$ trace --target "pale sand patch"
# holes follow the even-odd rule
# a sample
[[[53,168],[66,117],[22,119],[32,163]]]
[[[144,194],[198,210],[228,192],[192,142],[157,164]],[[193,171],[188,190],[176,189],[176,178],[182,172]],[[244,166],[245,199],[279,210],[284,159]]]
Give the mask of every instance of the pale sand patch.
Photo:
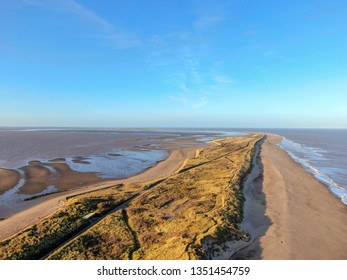
[[[236,254],[236,258],[254,259],[347,259],[347,207],[337,198],[332,195],[325,186],[308,173],[297,163],[292,160],[285,151],[276,145],[280,140],[279,136],[270,135],[262,147],[261,157],[264,170],[263,175],[262,191],[265,196],[265,216],[271,220],[267,225],[267,230],[252,244]],[[261,202],[255,199],[255,203]]]
[[[17,232],[33,224],[38,220],[52,213],[59,208],[63,204],[66,197],[68,196],[80,194],[88,191],[95,190],[121,183],[126,183],[124,184],[151,181],[163,178],[173,173],[178,170],[186,158],[194,156],[195,152],[195,148],[191,147],[186,148],[176,149],[171,151],[167,159],[148,169],[142,173],[125,179],[112,180],[91,184],[85,187],[64,192],[37,199],[34,201],[30,201],[25,205],[29,208],[22,211],[11,216],[5,220],[0,221],[0,240],[6,239]]]

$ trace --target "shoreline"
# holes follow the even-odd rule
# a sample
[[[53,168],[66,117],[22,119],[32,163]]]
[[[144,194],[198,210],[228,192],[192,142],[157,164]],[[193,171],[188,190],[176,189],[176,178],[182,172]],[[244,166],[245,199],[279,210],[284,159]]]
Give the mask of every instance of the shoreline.
[[[32,200],[26,202],[19,212],[18,211],[6,219],[0,221],[0,241],[4,240],[33,224],[39,220],[51,214],[63,205],[66,197],[80,194],[104,188],[117,184],[143,183],[161,179],[176,172],[181,168],[187,158],[194,156],[198,147],[184,147],[170,150],[167,158],[159,162],[153,166],[136,175],[124,179],[101,180],[98,182],[89,184],[83,187],[72,189],[67,191],[45,196]]]
[[[282,137],[278,144],[278,146],[282,148],[290,157],[293,161],[299,164],[305,171],[309,173],[318,181],[327,187],[330,193],[334,196],[341,200],[342,203],[347,206],[347,201],[344,192],[345,190],[339,186],[333,178],[328,174],[327,174],[323,171],[322,173],[318,166],[318,168],[314,166],[312,166],[310,162],[307,163],[306,161],[301,158],[296,156],[292,151],[290,151],[284,147],[282,147],[282,141],[284,140],[288,140],[286,137],[278,135],[278,136]]]
[[[319,181],[288,155],[286,151],[276,145],[281,137],[277,135],[267,134],[267,138],[261,147],[260,160],[257,164],[263,175],[262,178],[250,178],[250,183],[244,190],[246,199],[245,206],[245,221],[239,226],[250,233],[252,241],[233,255],[232,259],[244,259],[291,260],[300,259],[304,260],[325,259],[347,259],[347,252],[343,249],[347,247],[347,242],[344,237],[347,233],[347,206],[329,191],[327,186]],[[250,208],[254,214],[249,215]]]

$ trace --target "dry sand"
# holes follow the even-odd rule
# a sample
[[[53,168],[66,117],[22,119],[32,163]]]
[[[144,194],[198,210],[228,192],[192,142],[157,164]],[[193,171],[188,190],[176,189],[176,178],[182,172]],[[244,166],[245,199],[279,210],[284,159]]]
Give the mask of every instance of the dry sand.
[[[142,173],[125,179],[111,180],[105,181],[100,179],[100,182],[91,184],[78,189],[69,190],[63,193],[54,194],[49,196],[43,197],[23,203],[21,211],[17,213],[2,221],[0,221],[0,240],[5,239],[19,231],[33,224],[38,220],[50,214],[62,206],[67,196],[80,194],[91,190],[95,190],[121,183],[128,183],[145,182],[159,179],[169,175],[177,171],[188,157],[194,156],[196,148],[190,147],[176,149],[171,151],[167,159],[148,169]]]
[[[308,173],[297,163],[292,160],[285,151],[276,145],[280,140],[279,136],[269,135],[262,147],[260,168],[263,168],[263,178],[256,177],[251,192],[248,196],[250,205],[248,210],[253,209],[255,215],[248,220],[246,225],[252,232],[253,242],[237,253],[232,257],[238,259],[283,259],[287,260],[304,259],[347,259],[347,207],[337,198],[332,195],[325,186]]]

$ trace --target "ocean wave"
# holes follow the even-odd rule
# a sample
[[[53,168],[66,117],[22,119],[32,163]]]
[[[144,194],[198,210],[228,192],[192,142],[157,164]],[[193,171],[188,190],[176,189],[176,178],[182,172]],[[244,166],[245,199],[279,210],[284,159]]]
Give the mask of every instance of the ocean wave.
[[[290,157],[296,162],[300,164],[304,169],[310,173],[317,179],[328,187],[332,194],[341,199],[342,202],[347,205],[347,190],[338,184],[332,179],[330,175],[322,171],[324,163],[324,161],[329,161],[329,159],[323,155],[329,152],[319,147],[311,147],[291,141],[283,136],[281,143],[277,145],[285,150]]]

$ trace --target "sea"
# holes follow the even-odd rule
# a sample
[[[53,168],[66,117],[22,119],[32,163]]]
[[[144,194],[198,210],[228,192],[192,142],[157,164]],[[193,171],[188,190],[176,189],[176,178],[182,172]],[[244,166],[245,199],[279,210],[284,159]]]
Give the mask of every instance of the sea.
[[[94,172],[103,178],[124,178],[138,174],[166,158],[169,154],[167,147],[170,142],[189,140],[193,143],[201,143],[228,136],[241,136],[247,134],[240,132],[206,129],[202,130],[192,129],[99,129],[91,128],[75,129],[53,128],[0,128],[0,168],[21,170],[20,168],[27,165],[31,161],[49,162],[56,159],[63,159],[71,169],[80,172]]]
[[[0,194],[0,218],[8,213],[22,209],[23,201],[39,196],[52,194],[60,190],[55,186],[54,175],[57,171],[52,163],[66,163],[74,172],[87,173],[93,173],[98,177],[104,179],[120,179],[130,177],[142,172],[168,157],[171,149],[190,147],[204,146],[206,142],[228,136],[237,136],[248,135],[241,132],[207,129],[203,130],[191,129],[111,129],[89,128],[72,129],[60,128],[0,128],[0,169],[11,169],[19,172],[20,178],[17,184],[13,187]],[[40,192],[33,194],[25,194],[21,191],[29,177],[22,168],[36,162],[53,173],[50,185]]]
[[[278,145],[284,150],[307,171],[327,186],[331,193],[341,199],[343,203],[347,205],[347,130],[317,129],[222,129],[198,129],[194,128],[186,129],[119,129],[83,128],[79,129],[51,128],[0,128],[0,168],[13,169],[19,170],[33,160],[38,160],[44,163],[57,158],[64,158],[71,169],[80,172],[94,172],[103,178],[125,178],[142,172],[168,156],[169,151],[165,148],[169,142],[187,139],[200,143],[228,136],[239,136],[246,135],[247,131],[259,131],[277,134],[283,137],[282,142]],[[21,180],[16,187],[12,192],[18,191],[23,184]]]
[[[333,195],[341,199],[342,202],[347,205],[347,129],[263,129],[262,131],[270,132],[279,135],[283,137],[279,146],[287,152],[291,157],[295,161],[302,165],[305,170],[313,175],[317,179],[326,185]]]

